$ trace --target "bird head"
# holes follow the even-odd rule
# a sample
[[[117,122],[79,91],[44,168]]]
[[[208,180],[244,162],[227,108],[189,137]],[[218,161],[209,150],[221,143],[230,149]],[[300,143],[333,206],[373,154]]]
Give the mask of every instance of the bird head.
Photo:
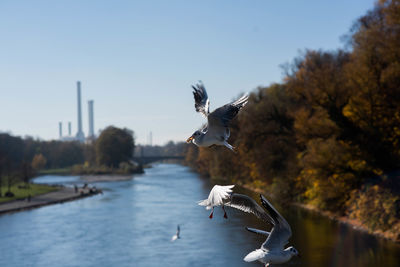
[[[300,257],[300,255],[298,251],[292,246],[291,246],[286,249],[284,250],[288,251],[289,251],[289,252],[292,256],[296,256]]]
[[[192,142],[194,138],[195,141],[197,137],[201,135],[201,132],[197,130],[198,131],[196,131],[185,141],[188,143]]]

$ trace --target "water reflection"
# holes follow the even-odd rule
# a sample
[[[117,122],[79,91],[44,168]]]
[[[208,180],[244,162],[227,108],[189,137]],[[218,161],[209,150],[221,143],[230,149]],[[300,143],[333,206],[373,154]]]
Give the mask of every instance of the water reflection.
[[[242,259],[246,254],[260,246],[265,238],[245,231],[245,225],[267,230],[269,228],[253,216],[231,209],[227,210],[229,219],[223,219],[223,211],[216,209],[214,219],[208,219],[209,212],[195,203],[206,197],[211,187],[207,180],[202,179],[185,167],[177,165],[160,164],[153,168],[146,170],[146,174],[136,176],[130,181],[96,183],[97,187],[106,189],[105,194],[63,204],[44,207],[39,209],[0,216],[0,266],[203,266],[262,266],[258,263],[245,263]],[[289,243],[296,247],[302,255],[301,259],[295,258],[284,266],[396,266],[400,259],[400,247],[394,244],[354,230],[344,225],[338,224],[315,214],[294,208],[276,206],[293,226],[293,236]],[[62,181],[68,184],[79,183],[79,177],[67,177],[42,177],[37,181]],[[170,243],[170,238],[175,233],[177,224],[181,224],[181,239]],[[254,198],[258,200],[258,196],[253,194]]]
[[[302,256],[301,259],[294,258],[288,265],[296,264],[302,266],[398,266],[400,259],[400,246],[392,242],[378,238],[361,231],[355,230],[351,227],[345,224],[336,222],[312,212],[293,207],[282,207],[272,201],[274,206],[278,209],[291,225],[293,232],[293,236],[289,242],[299,250]],[[258,220],[254,222],[245,217],[243,221],[252,225],[262,226]],[[258,200],[258,194],[253,193],[242,189],[247,194]],[[260,241],[264,241],[261,237]]]

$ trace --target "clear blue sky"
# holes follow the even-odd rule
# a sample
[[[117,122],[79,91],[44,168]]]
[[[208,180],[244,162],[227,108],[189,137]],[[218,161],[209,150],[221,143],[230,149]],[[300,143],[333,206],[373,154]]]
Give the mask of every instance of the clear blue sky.
[[[195,113],[190,85],[201,79],[207,88],[211,103],[211,110],[226,103],[243,92],[252,90],[258,86],[282,81],[282,72],[279,65],[292,60],[305,48],[332,50],[343,46],[339,37],[346,34],[354,21],[373,7],[375,0],[334,1],[322,0],[262,1],[66,1],[24,1],[2,0],[0,4],[0,131],[7,131],[20,136],[29,135],[47,140],[58,138],[58,122],[63,121],[65,130],[68,120],[72,122],[73,133],[76,133],[76,80],[82,81],[83,115],[84,133],[88,133],[88,121],[87,100],[94,99],[95,126],[96,131],[109,125],[129,128],[135,131],[138,143],[146,143],[149,131],[153,131],[153,143],[162,144],[169,140],[184,141],[204,120],[200,115]]]

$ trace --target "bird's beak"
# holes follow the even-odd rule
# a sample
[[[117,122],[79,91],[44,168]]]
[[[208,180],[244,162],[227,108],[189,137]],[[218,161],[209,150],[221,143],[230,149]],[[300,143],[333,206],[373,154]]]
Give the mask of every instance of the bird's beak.
[[[190,143],[194,138],[193,134],[192,136],[191,136],[185,141],[188,143]]]
[[[301,258],[301,254],[299,253],[296,255],[300,258]]]

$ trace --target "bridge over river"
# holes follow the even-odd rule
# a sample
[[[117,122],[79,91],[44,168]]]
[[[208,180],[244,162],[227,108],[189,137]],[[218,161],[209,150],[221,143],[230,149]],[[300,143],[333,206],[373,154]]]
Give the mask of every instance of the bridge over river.
[[[133,157],[133,160],[141,164],[148,164],[159,161],[172,160],[184,160],[184,156],[141,156],[139,157]]]

